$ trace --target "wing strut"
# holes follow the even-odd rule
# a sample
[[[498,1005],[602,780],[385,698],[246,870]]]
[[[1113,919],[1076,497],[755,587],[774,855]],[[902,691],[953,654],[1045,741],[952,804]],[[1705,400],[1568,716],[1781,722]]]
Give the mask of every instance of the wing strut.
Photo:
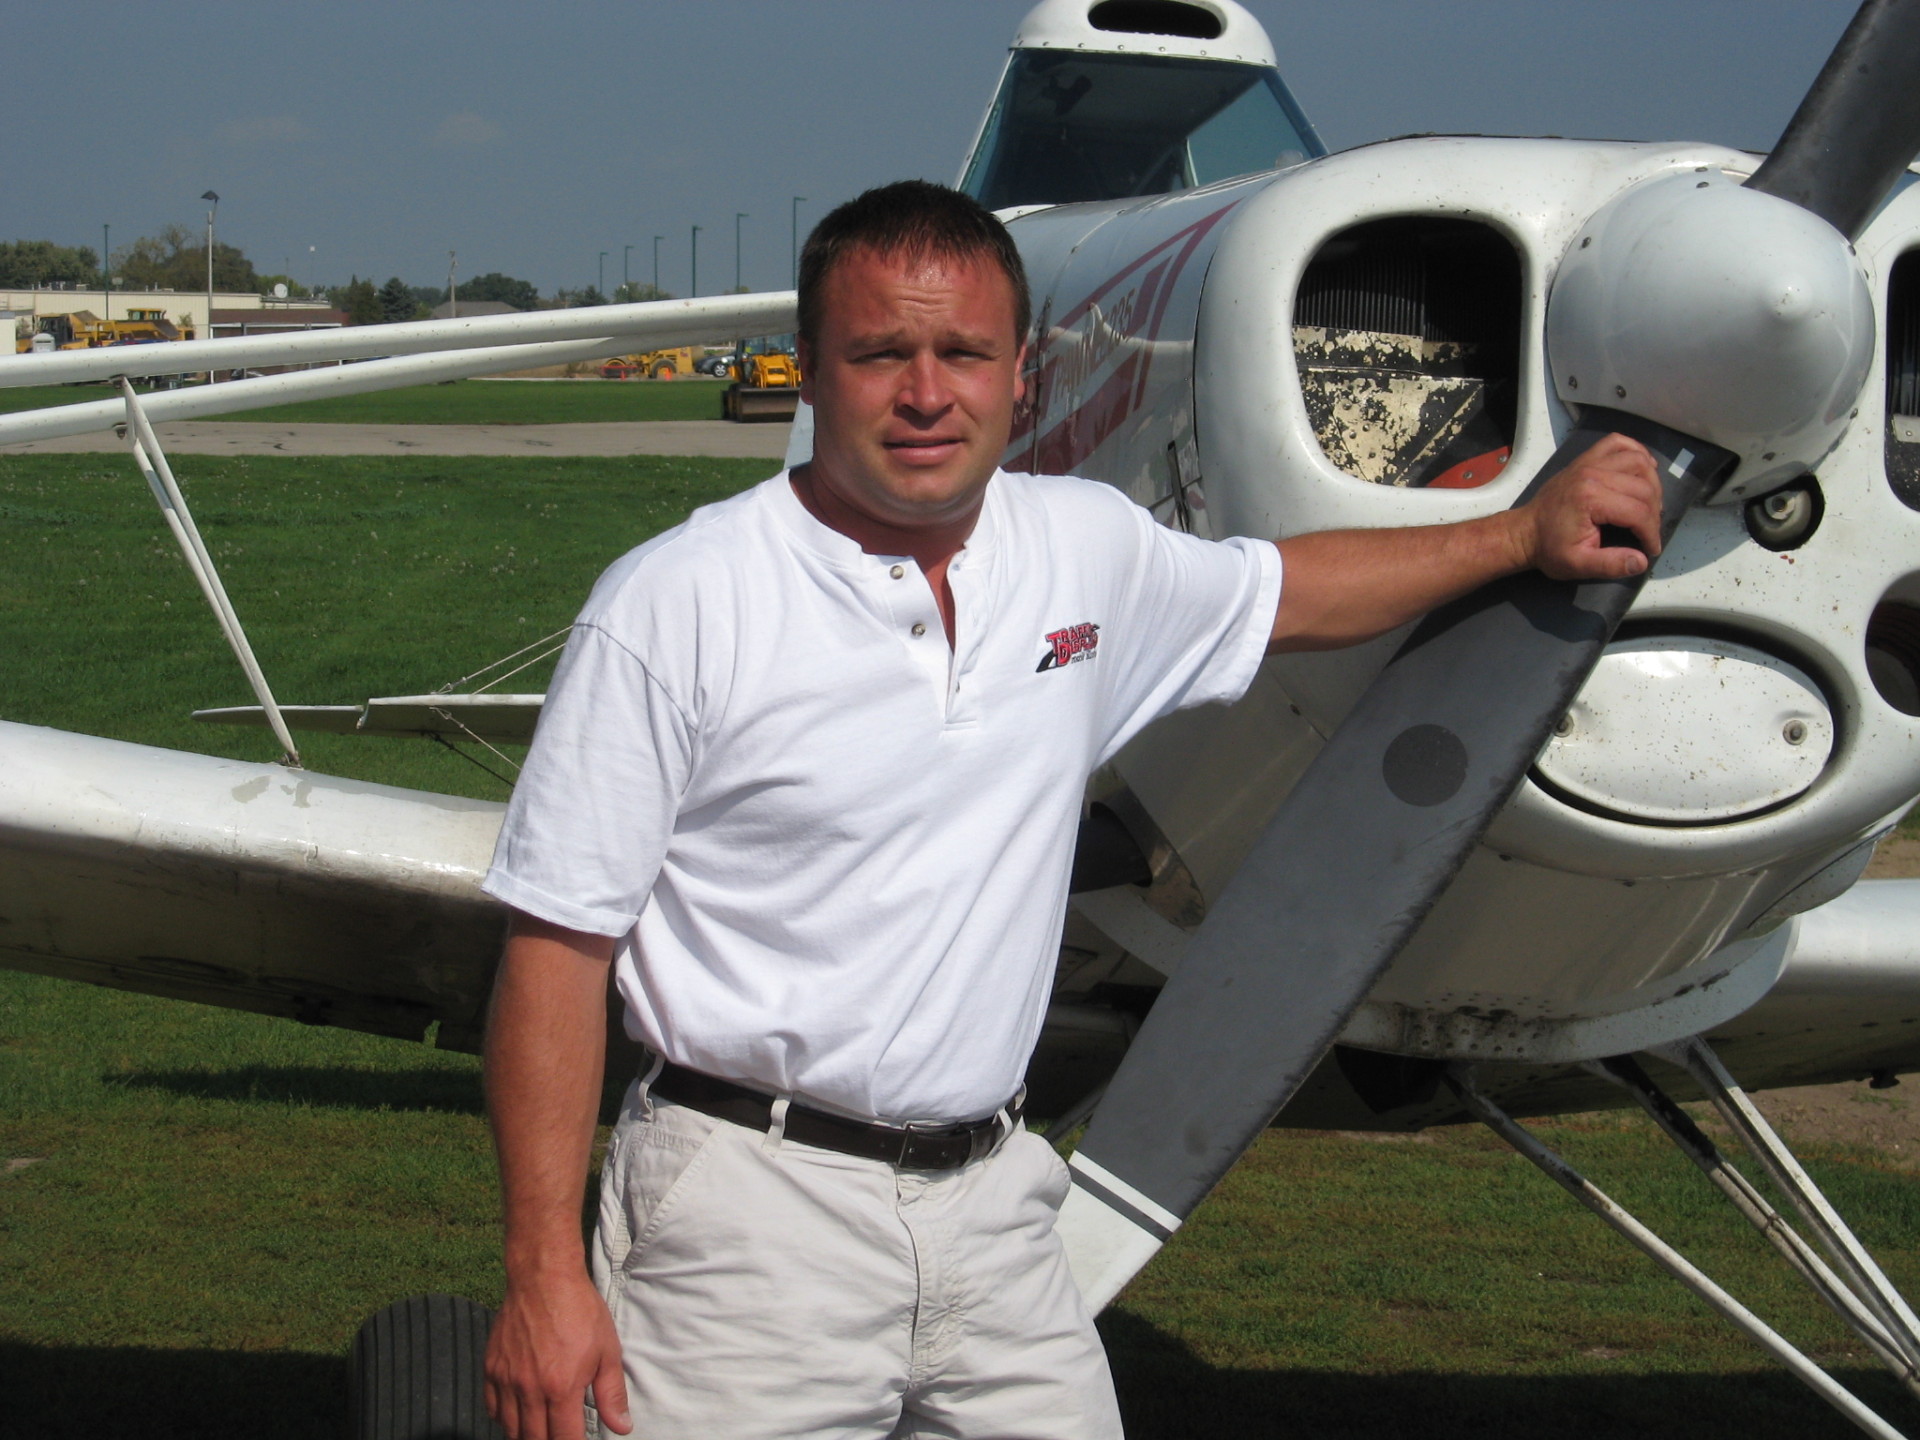
[[[282,763],[297,769],[301,764],[297,748],[193,519],[150,422],[129,380],[123,375],[117,381],[126,407],[129,447],[185,559],[263,709],[273,733],[284,749]]]

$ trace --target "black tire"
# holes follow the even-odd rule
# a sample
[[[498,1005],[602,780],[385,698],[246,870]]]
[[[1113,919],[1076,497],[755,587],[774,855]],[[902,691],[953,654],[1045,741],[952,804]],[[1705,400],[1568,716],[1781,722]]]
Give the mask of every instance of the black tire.
[[[349,1404],[354,1440],[505,1440],[504,1431],[486,1414],[483,1363],[492,1313],[468,1298],[438,1294],[410,1297],[376,1313],[364,1323],[354,1338],[350,1365]]]
[[[677,370],[671,362],[662,361],[655,364],[651,371],[651,378],[655,380],[670,380],[676,378]]]

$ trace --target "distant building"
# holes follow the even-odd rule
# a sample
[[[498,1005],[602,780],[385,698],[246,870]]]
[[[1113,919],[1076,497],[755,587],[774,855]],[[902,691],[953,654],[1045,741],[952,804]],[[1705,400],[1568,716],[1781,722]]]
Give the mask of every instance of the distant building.
[[[246,335],[271,335],[303,330],[339,328],[347,323],[344,311],[317,305],[273,305],[259,308],[216,308],[212,313],[212,337],[222,338]]]
[[[208,297],[205,291],[182,292],[140,289],[115,289],[108,298],[100,289],[65,284],[36,288],[0,288],[0,311],[11,311],[15,317],[17,333],[23,336],[36,328],[41,317],[82,312],[111,320],[161,317],[184,333],[201,338],[207,333]],[[249,292],[215,292],[212,298],[216,314],[272,312],[283,315],[339,316],[322,301],[283,301]],[[239,332],[222,328],[222,334]]]
[[[444,302],[431,311],[431,319],[465,318],[505,315],[522,313],[519,308],[502,301],[457,299]]]

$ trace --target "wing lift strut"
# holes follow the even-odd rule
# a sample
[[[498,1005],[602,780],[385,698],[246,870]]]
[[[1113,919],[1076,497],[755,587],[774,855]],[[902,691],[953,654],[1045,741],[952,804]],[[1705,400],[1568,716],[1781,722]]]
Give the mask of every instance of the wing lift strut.
[[[1920,1398],[1920,1320],[1702,1038],[1695,1037],[1647,1052],[1686,1071],[1818,1242],[1809,1244],[1631,1055],[1587,1063],[1585,1069],[1627,1090],[1670,1139],[1915,1396]],[[1862,1431],[1885,1440],[1903,1440],[1898,1431],[1505,1112],[1478,1087],[1472,1065],[1456,1064],[1447,1069],[1446,1082],[1470,1113],[1725,1318],[1745,1332]]]
[[[297,748],[209,554],[151,424],[131,383],[124,375],[116,378],[127,413],[126,435],[133,458],[145,478],[187,564],[256,695],[272,732],[283,748],[282,763],[295,769],[302,766]]]

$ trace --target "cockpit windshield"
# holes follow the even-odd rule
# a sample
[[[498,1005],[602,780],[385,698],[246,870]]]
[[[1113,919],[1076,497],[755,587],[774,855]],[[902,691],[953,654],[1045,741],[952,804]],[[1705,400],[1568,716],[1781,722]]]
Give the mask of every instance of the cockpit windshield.
[[[960,187],[989,208],[1113,199],[1170,192],[1321,156],[1324,148],[1273,68],[1203,59],[1025,49],[1015,52]]]

